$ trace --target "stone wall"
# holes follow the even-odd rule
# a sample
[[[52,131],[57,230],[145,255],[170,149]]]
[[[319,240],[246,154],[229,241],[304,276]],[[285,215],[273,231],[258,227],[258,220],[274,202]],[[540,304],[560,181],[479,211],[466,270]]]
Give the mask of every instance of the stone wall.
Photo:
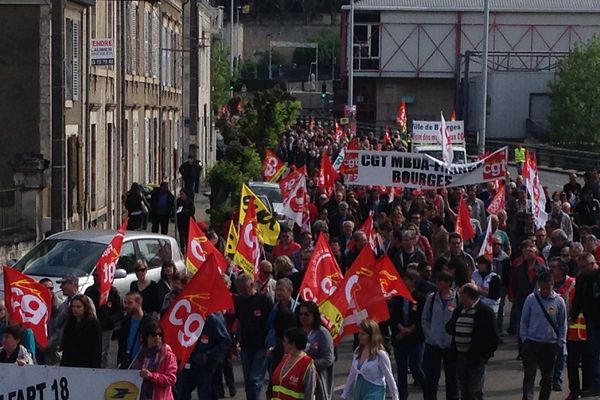
[[[28,237],[16,238],[11,244],[4,240],[0,243],[0,266],[8,264],[12,260],[17,260],[20,258],[35,246],[35,235],[26,235]]]

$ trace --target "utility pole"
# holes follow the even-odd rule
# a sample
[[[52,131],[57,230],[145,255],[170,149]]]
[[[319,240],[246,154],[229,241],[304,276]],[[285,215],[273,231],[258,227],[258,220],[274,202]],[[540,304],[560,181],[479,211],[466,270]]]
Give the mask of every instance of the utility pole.
[[[488,52],[489,30],[489,0],[484,0],[484,24],[482,64],[482,109],[480,126],[479,149],[479,154],[482,155],[485,151],[486,130],[487,114],[487,92],[488,70]]]
[[[354,0],[350,0],[350,8],[349,23],[348,32],[349,30],[348,39],[348,49],[347,53],[348,65],[348,98],[347,103],[349,106],[353,105],[353,55],[354,33]]]
[[[51,43],[52,65],[52,93],[51,98],[52,102],[51,121],[52,162],[51,179],[51,232],[56,233],[66,229],[67,212],[66,161],[66,140],[64,106],[65,102],[65,77],[64,60],[65,56],[64,39],[65,23],[64,16],[65,0],[52,0],[52,34]]]
[[[197,0],[190,0],[190,53],[189,64],[190,68],[189,75],[189,136],[197,139],[198,135],[198,115],[199,111],[198,106],[198,83],[199,67],[198,63],[199,57],[199,45],[198,41],[199,37],[198,14],[198,7]],[[196,157],[196,154],[189,154]],[[198,139],[195,143],[199,143]],[[191,151],[191,147],[187,151]]]
[[[234,0],[230,0],[230,40],[231,44],[230,55],[230,77],[233,78],[234,64],[234,9]]]

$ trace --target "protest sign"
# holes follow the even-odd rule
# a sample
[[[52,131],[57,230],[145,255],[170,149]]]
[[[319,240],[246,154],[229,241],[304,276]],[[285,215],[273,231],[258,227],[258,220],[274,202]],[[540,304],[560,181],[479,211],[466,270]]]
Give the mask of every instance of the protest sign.
[[[437,189],[475,184],[492,181],[505,178],[508,164],[507,157],[507,148],[505,147],[476,162],[464,164],[452,164],[448,165],[426,154],[397,152],[347,150],[344,162],[345,183],[349,185],[367,185],[424,189]]]
[[[441,144],[441,140],[440,129],[441,121],[413,121],[412,134],[412,145],[415,146],[434,145]],[[446,128],[447,128],[451,143],[455,145],[465,145],[464,121],[446,121]]]

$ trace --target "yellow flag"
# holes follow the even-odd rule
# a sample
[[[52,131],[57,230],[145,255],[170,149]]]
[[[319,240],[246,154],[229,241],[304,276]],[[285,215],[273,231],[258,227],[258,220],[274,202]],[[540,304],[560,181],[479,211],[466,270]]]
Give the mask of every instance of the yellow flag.
[[[255,205],[258,232],[260,240],[265,244],[273,246],[277,243],[280,231],[280,227],[279,223],[259,197],[258,198],[246,184],[243,184],[241,194],[239,220],[240,226],[244,221],[250,198],[253,197]]]
[[[238,234],[234,225],[233,220],[230,224],[229,230],[228,234],[224,253],[233,260],[233,257],[236,251],[237,244],[238,240]]]

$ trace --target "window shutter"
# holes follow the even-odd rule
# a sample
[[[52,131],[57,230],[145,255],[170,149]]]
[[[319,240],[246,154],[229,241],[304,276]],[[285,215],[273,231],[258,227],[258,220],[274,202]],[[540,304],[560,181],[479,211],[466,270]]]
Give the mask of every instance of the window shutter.
[[[152,44],[151,48],[152,54],[152,76],[156,78],[159,74],[159,67],[160,41],[159,39],[160,37],[159,31],[160,27],[160,22],[157,15],[153,9],[152,14]]]
[[[79,100],[79,29],[80,21],[73,21],[72,42],[73,49],[72,62],[72,90],[73,100],[75,101]]]
[[[149,17],[149,14],[146,10],[144,13],[144,70],[144,75],[150,75],[150,48],[151,42],[150,44],[151,37],[150,39],[151,26],[150,28],[151,20]]]
[[[161,58],[160,56],[161,66],[160,71],[161,79],[161,83],[163,86],[167,86],[167,77],[166,60],[166,56],[165,52],[161,52]],[[167,28],[163,26],[161,28],[161,46],[159,47],[163,48],[168,47],[165,45],[166,39],[166,34]]]
[[[131,43],[130,42],[131,49],[131,70],[132,74],[137,74],[139,71],[138,56],[139,58],[138,35],[138,10],[139,10],[137,5],[131,5]]]

